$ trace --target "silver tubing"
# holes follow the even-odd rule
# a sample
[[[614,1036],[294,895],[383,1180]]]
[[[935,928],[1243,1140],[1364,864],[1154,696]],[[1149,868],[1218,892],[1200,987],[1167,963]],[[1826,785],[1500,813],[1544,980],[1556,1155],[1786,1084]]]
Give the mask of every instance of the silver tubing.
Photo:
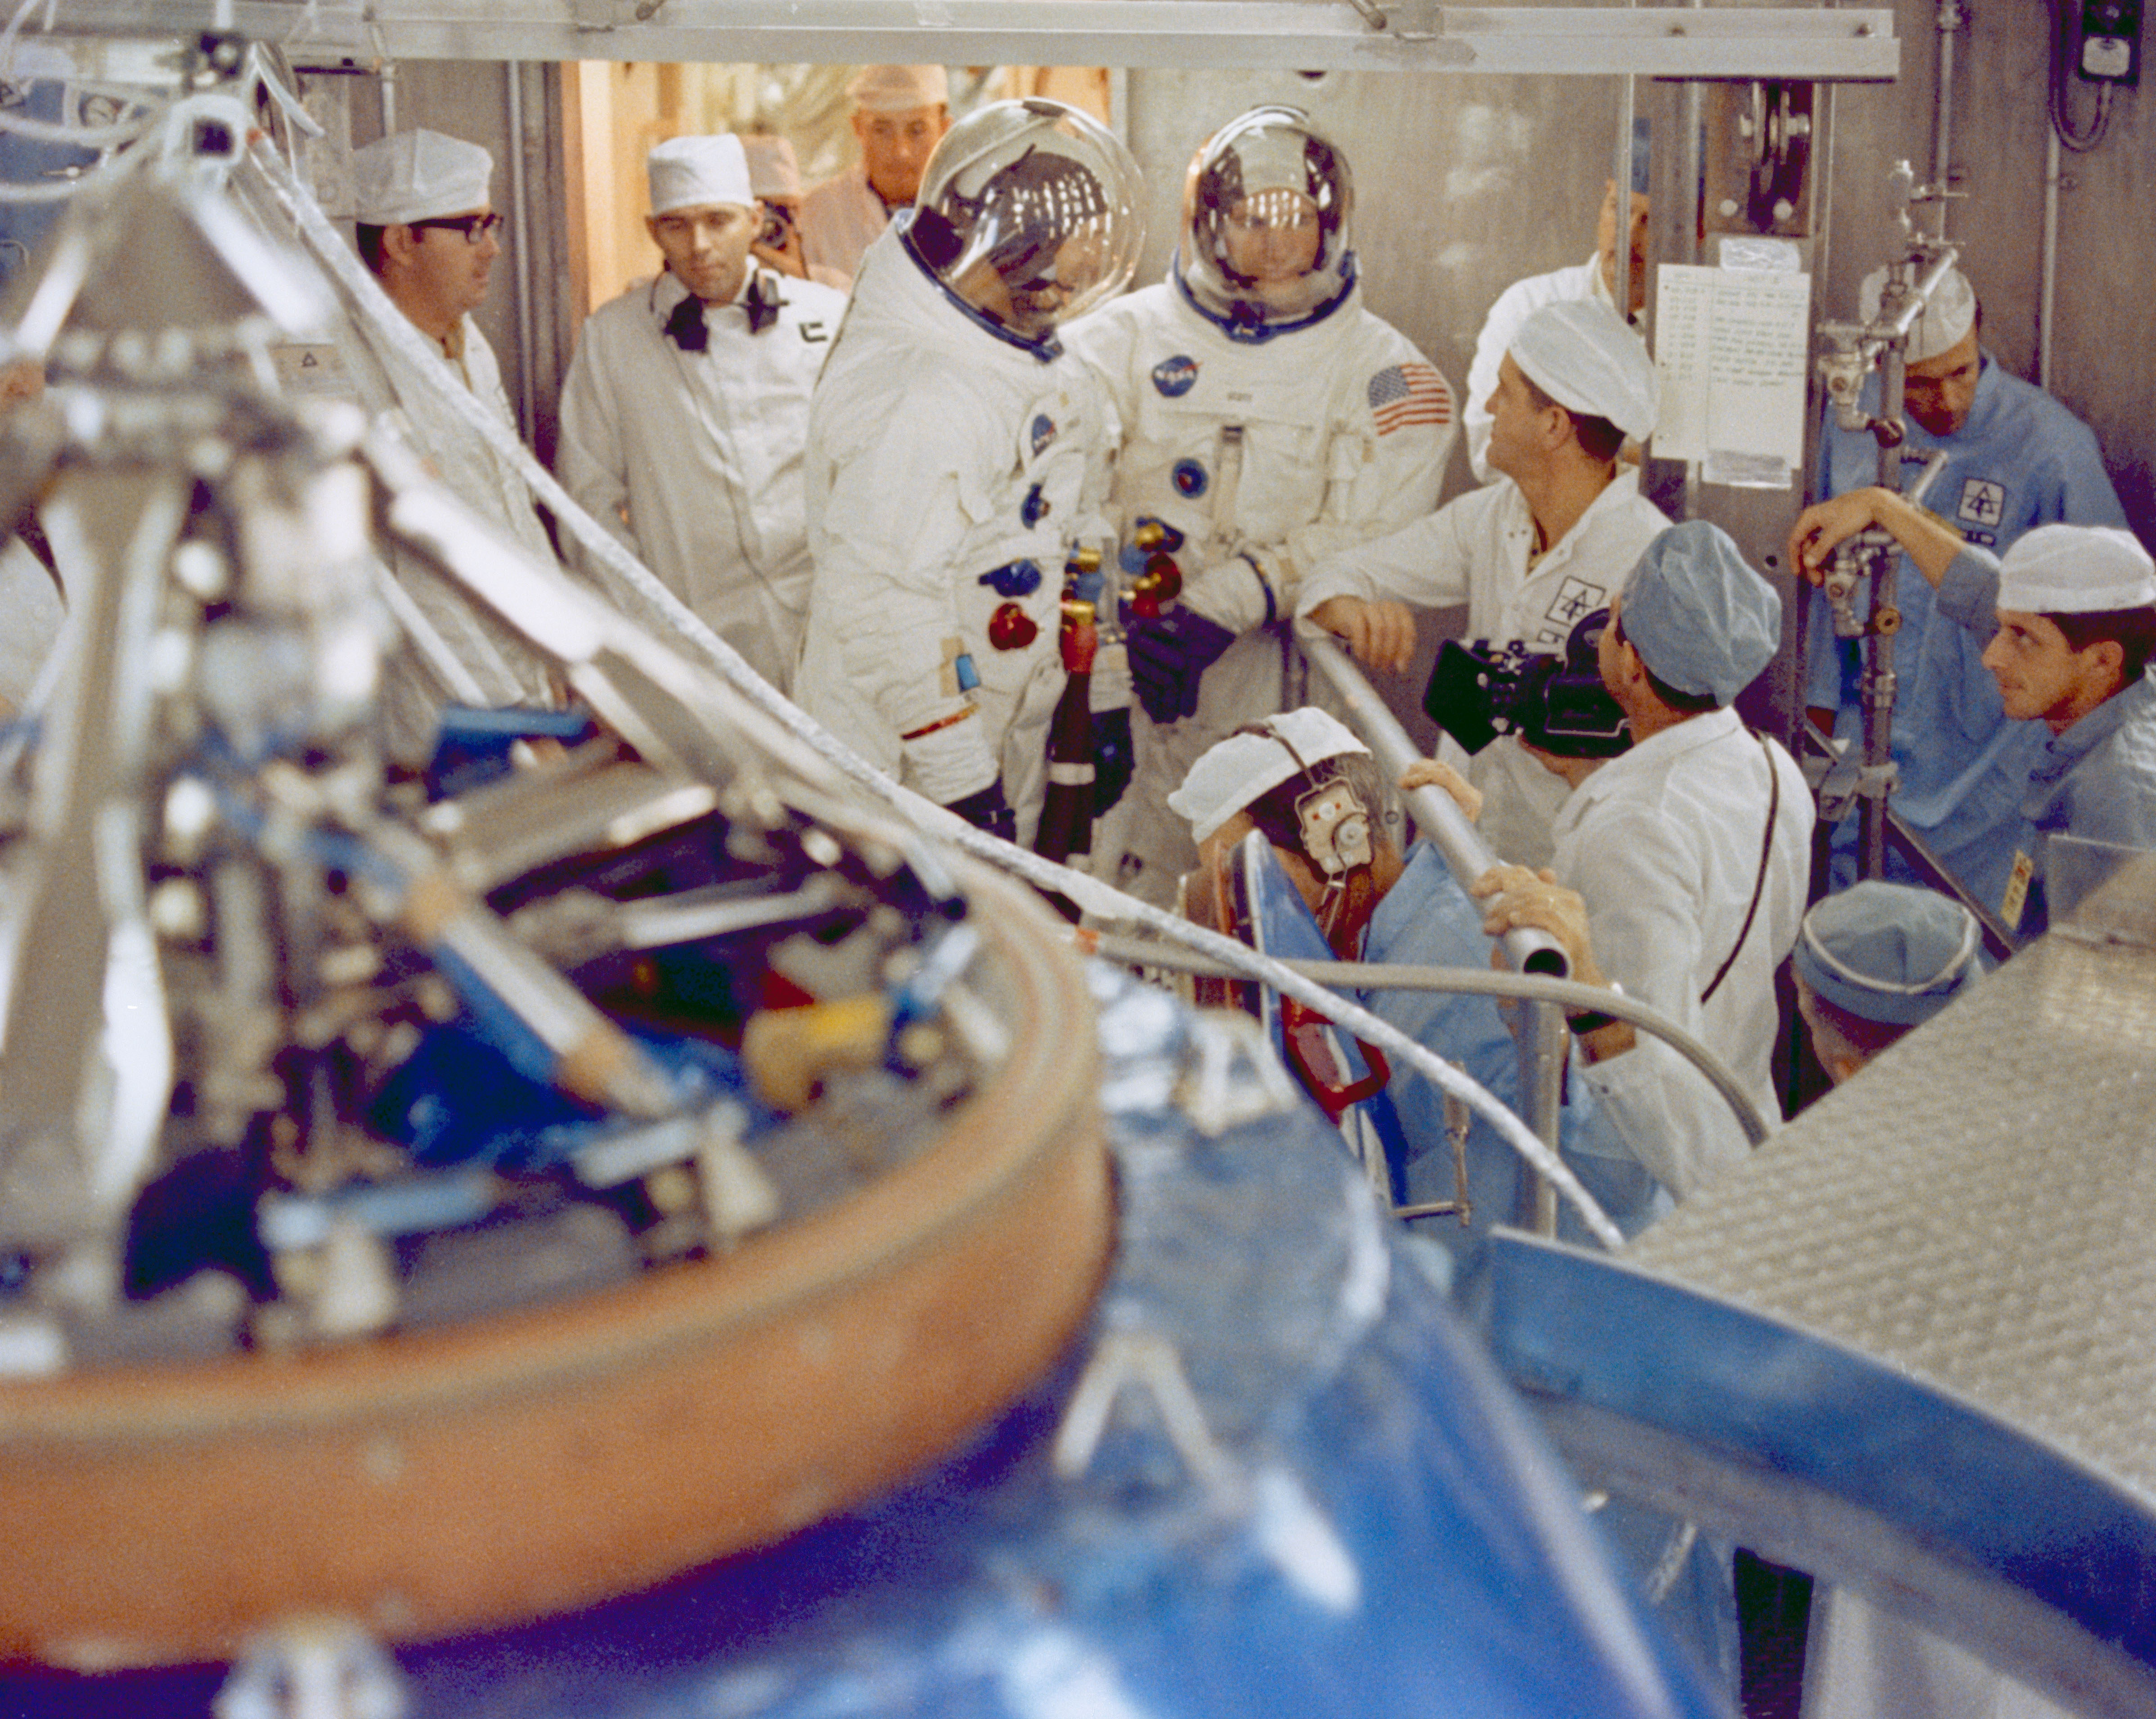
[[[1351,723],[1370,746],[1378,764],[1394,780],[1423,754],[1346,653],[1330,636],[1305,625],[1296,630],[1305,656],[1347,705]],[[1464,888],[1502,862],[1450,796],[1434,786],[1409,790],[1404,797],[1421,834],[1440,853]],[[1545,933],[1522,931],[1508,934],[1502,942],[1509,965],[1516,970],[1568,978],[1570,964],[1562,948]]]
[[[1272,963],[1320,984],[1343,989],[1425,991],[1481,996],[1605,1012],[1666,1042],[1697,1069],[1727,1104],[1749,1143],[1756,1148],[1768,1138],[1769,1126],[1733,1073],[1709,1048],[1661,1012],[1624,994],[1563,980],[1476,969],[1401,965],[1291,960]],[[1083,945],[1106,960],[1212,977],[1245,978],[1245,970],[1136,937],[1084,934]]]

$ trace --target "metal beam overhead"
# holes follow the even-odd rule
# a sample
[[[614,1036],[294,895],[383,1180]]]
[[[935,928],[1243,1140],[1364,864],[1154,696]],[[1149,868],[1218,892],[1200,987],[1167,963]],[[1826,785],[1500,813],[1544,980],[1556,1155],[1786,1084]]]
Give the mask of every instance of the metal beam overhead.
[[[1711,79],[1758,78],[1835,81],[1889,81],[1899,70],[1892,10],[1778,7],[1455,7],[1424,0],[238,0],[225,8],[234,28],[308,58],[326,54],[417,59],[1086,64],[1126,67],[1378,70]],[[162,36],[213,27],[217,0],[65,0],[60,22],[68,31]]]

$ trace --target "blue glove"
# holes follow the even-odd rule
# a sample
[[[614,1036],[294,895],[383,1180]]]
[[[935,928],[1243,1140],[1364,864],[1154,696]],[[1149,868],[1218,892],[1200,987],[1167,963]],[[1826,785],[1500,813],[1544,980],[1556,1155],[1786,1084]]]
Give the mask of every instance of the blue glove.
[[[1123,623],[1134,690],[1147,714],[1155,723],[1168,724],[1194,713],[1203,674],[1234,644],[1236,635],[1183,604],[1158,617],[1148,618],[1127,612]]]
[[[1093,713],[1091,721],[1096,775],[1093,813],[1097,819],[1116,805],[1131,782],[1134,769],[1134,748],[1129,708],[1126,707]]]
[[[1009,841],[1016,841],[1015,816],[1006,799],[999,777],[985,788],[949,804],[947,809],[977,828]]]

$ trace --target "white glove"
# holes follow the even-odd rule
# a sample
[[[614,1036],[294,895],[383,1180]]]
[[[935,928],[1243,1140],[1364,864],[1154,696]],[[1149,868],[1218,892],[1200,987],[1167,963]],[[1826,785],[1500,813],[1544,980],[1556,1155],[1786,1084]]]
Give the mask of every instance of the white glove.
[[[1101,645],[1097,649],[1091,677],[1089,708],[1095,713],[1125,708],[1132,702],[1132,682],[1127,647],[1121,642]]]
[[[1197,614],[1240,636],[1277,618],[1279,610],[1273,591],[1251,558],[1240,554],[1203,570],[1186,583],[1182,600]]]

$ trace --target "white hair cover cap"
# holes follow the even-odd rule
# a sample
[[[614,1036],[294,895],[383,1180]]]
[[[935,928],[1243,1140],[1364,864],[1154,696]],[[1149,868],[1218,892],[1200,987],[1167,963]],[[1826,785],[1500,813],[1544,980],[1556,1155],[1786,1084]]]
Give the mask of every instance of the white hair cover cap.
[[[1266,733],[1235,733],[1213,746],[1194,763],[1181,787],[1168,796],[1168,808],[1190,822],[1194,841],[1202,842],[1260,795],[1323,760],[1346,754],[1368,754],[1368,748],[1338,719],[1317,708],[1306,708],[1265,718]]]
[[[1965,337],[1975,325],[1977,301],[1972,285],[1958,269],[1949,269],[1910,328],[1906,359],[1912,363],[1922,363],[1945,353]],[[1889,270],[1883,267],[1866,275],[1859,286],[1860,320],[1868,323],[1877,318]]]
[[[493,163],[490,152],[481,146],[421,128],[393,134],[352,152],[357,221],[368,226],[388,226],[480,210],[490,204]]]
[[[647,163],[651,214],[655,216],[685,208],[728,204],[748,207],[755,203],[745,151],[739,137],[726,135],[680,136],[665,141],[650,150]]]
[[[875,65],[866,67],[847,85],[847,94],[857,109],[871,113],[896,113],[948,104],[948,79],[945,67],[939,65]]]
[[[803,190],[796,154],[790,140],[782,136],[763,134],[741,134],[739,139],[747,162],[752,191],[756,198],[798,197]]]
[[[1522,373],[1554,400],[1575,413],[1606,419],[1634,440],[1646,438],[1653,430],[1659,404],[1659,380],[1644,341],[1608,306],[1594,301],[1560,301],[1541,306],[1527,317],[1512,339],[1508,353]]]
[[[2156,606],[2156,564],[2132,533],[2120,528],[2054,524],[2036,528],[2017,538],[2001,559],[1997,605],[2000,609],[2040,614],[2086,613]]]

